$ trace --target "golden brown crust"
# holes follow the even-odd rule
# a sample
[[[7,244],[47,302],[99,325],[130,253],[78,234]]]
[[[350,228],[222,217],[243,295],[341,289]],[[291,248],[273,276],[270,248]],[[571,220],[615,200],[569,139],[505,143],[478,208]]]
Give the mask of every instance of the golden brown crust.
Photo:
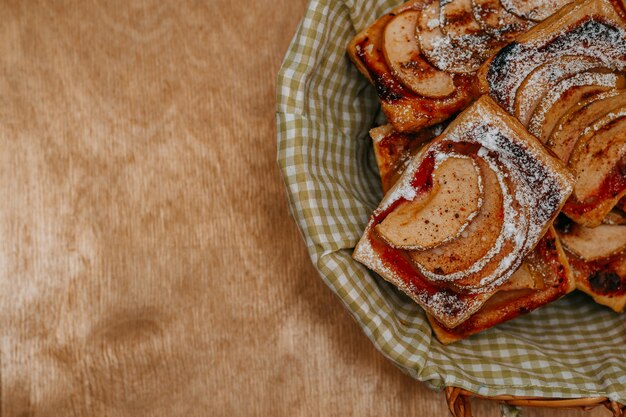
[[[385,193],[393,186],[404,170],[410,158],[416,154],[425,145],[443,131],[443,125],[437,125],[423,129],[419,132],[415,134],[396,132],[391,124],[388,124],[371,129],[370,132],[373,142],[374,153],[381,178],[383,193]]]
[[[532,253],[526,258],[526,262],[535,276],[539,276],[544,283],[544,288],[536,290],[528,289],[523,289],[499,292],[489,299],[484,306],[463,323],[452,329],[445,327],[433,317],[428,315],[433,331],[440,342],[447,344],[463,339],[499,324],[535,310],[562,297],[575,289],[575,282],[564,252],[554,229],[550,228]]]

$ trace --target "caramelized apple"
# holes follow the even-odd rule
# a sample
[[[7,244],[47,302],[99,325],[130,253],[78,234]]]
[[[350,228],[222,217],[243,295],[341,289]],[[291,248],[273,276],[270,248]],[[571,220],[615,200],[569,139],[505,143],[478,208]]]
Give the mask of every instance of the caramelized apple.
[[[482,62],[481,56],[470,49],[458,47],[452,43],[450,38],[444,35],[440,26],[440,6],[439,1],[435,0],[426,5],[419,18],[417,24],[418,37],[421,49],[429,62],[438,69],[455,73],[472,73],[478,69]]]
[[[479,213],[462,234],[455,239],[432,249],[421,251],[412,251],[410,255],[415,262],[422,268],[427,271],[440,274],[449,274],[464,270],[477,262],[486,255],[501,233],[502,225],[503,195],[497,176],[487,163],[479,157],[476,161],[479,166],[483,187],[483,202]]]
[[[548,92],[554,89],[555,86],[562,81],[578,73],[602,66],[601,62],[597,59],[584,56],[565,55],[548,61],[534,69],[525,79],[518,88],[515,98],[515,109],[514,114],[523,125],[528,126],[531,117],[537,106]]]
[[[482,29],[493,36],[507,41],[512,39],[518,34],[528,29],[534,25],[533,21],[521,18],[507,11],[501,4],[499,0],[472,0],[472,9],[474,17]]]
[[[577,105],[577,103],[592,95],[606,91],[612,88],[619,88],[624,86],[625,80],[622,75],[610,73],[592,72],[585,72],[577,74],[558,83],[541,101],[534,112],[528,123],[528,131],[544,142],[547,140],[547,131],[552,129],[557,120],[571,108]]]
[[[583,131],[596,120],[609,112],[626,105],[626,90],[611,90],[591,97],[583,103],[580,109],[574,110],[565,114],[558,122],[546,142],[546,146],[552,150],[561,160],[565,162],[569,161],[570,155]]]
[[[455,88],[452,77],[448,74],[434,68],[420,56],[420,50],[416,34],[416,22],[421,12],[412,10],[395,16],[385,27],[383,42],[383,49],[387,63],[402,84],[416,93],[430,97],[445,97],[453,93]]]
[[[588,134],[584,134],[578,141],[570,159],[569,164],[576,174],[576,181],[572,198],[574,202],[568,202],[563,209],[566,214],[577,222],[592,227],[599,225],[603,219],[626,193],[626,181],[624,180],[626,168],[626,109],[620,112],[611,113],[604,118],[611,119],[611,114],[622,115],[605,124],[596,125],[591,127]],[[572,209],[576,202],[593,202],[593,208],[585,212],[579,213]],[[607,187],[607,181],[613,182],[609,193],[604,192],[603,188]]]
[[[477,213],[482,202],[482,188],[476,164],[469,157],[448,157],[433,173],[433,187],[429,194],[433,196],[424,203],[424,199],[402,203],[383,220],[376,228],[377,233],[393,247],[405,249],[424,249],[433,247],[455,238],[464,230],[468,223]]]
[[[569,229],[567,233],[561,233],[560,237],[563,244],[568,250],[585,260],[590,261],[607,258],[626,249],[626,226],[622,225],[602,225],[592,228],[581,226],[574,223]]]

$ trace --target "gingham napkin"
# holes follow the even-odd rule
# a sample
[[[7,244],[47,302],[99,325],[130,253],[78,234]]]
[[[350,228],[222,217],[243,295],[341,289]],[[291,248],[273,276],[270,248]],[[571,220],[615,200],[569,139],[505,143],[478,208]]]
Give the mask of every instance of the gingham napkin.
[[[398,3],[397,1],[357,0],[344,1],[312,0],[291,44],[278,77],[277,106],[278,159],[288,190],[291,211],[303,234],[312,260],[324,281],[340,299],[378,350],[408,374],[435,389],[456,386],[487,396],[505,394],[520,396],[567,397],[607,396],[626,405],[626,315],[619,315],[595,304],[586,296],[576,293],[544,308],[452,345],[444,346],[435,339],[421,309],[392,286],[351,258],[352,251],[382,194],[368,133],[377,118],[378,106],[374,90],[357,71],[345,55],[345,47],[352,36]]]

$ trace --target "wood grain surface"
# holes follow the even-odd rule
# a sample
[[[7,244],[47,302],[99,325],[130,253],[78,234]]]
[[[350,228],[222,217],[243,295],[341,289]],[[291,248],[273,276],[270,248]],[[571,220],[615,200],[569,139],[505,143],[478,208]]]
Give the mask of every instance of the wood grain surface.
[[[405,376],[379,355],[312,268],[297,230],[288,214],[285,195],[275,160],[274,94],[276,72],[306,5],[306,0],[205,1],[124,0],[50,1],[1,0],[0,7],[0,410],[1,417],[112,416],[447,416],[444,398]],[[477,403],[476,416],[498,416],[495,404]],[[531,411],[530,416],[574,415],[570,412]]]

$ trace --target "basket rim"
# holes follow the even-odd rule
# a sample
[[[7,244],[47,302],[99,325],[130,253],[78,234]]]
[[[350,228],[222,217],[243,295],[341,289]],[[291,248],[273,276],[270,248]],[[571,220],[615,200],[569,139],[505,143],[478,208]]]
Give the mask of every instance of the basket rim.
[[[613,413],[614,417],[622,417],[626,416],[626,404],[621,404],[606,397],[553,398],[530,396],[500,395],[494,396],[486,396],[477,394],[459,387],[447,386],[445,389],[445,395],[449,410],[454,417],[471,417],[471,409],[470,400],[473,398],[497,402],[516,407],[530,407],[553,408],[590,410],[602,405]]]

